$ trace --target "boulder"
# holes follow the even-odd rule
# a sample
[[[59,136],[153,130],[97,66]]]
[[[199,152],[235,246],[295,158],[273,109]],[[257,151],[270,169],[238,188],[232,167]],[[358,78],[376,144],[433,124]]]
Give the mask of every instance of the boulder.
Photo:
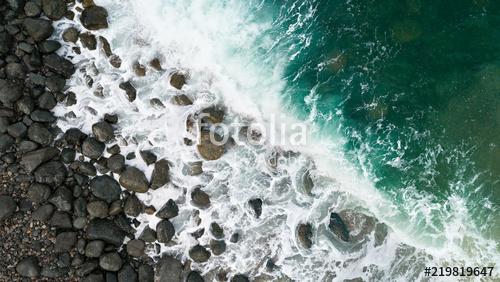
[[[186,81],[186,77],[184,74],[177,72],[175,73],[173,73],[170,78],[170,85],[179,90],[185,85]]]
[[[6,219],[12,215],[15,211],[17,207],[16,203],[12,197],[8,196],[0,196],[0,222],[4,221]]]
[[[65,15],[67,10],[66,5],[66,1],[64,0],[42,0],[42,7],[43,11],[47,17],[53,20],[58,20],[62,18]]]
[[[88,242],[85,248],[85,256],[92,258],[99,258],[102,253],[104,249],[105,245],[105,244],[103,241],[99,240],[95,240]]]
[[[146,177],[142,171],[134,167],[130,166],[125,169],[125,170],[120,176],[119,181],[120,185],[127,189],[127,190],[139,193],[143,193],[147,192],[149,188],[149,184]]]
[[[205,281],[199,272],[195,271],[190,271],[187,276],[186,281],[187,282],[203,282]]]
[[[104,121],[100,121],[102,122],[95,123],[92,127],[92,131],[96,139],[101,142],[106,142],[114,138],[114,131],[111,125]]]
[[[125,214],[131,217],[135,217],[139,216],[143,209],[142,202],[141,204],[140,200],[133,194],[128,197],[127,198],[124,205],[123,210]]]
[[[175,234],[175,229],[171,222],[168,220],[164,219],[158,223],[156,227],[156,231],[158,242],[163,243],[168,243],[172,239]]]
[[[189,250],[189,256],[194,262],[201,263],[207,262],[211,255],[209,251],[204,247],[200,245],[196,245]]]
[[[29,139],[44,146],[47,146],[51,144],[54,138],[54,136],[46,127],[39,123],[33,123],[28,129],[28,135]]]
[[[210,231],[213,236],[218,239],[220,239],[224,238],[224,231],[222,227],[218,224],[216,222],[212,222],[210,226]]]
[[[93,195],[99,198],[104,200],[109,203],[120,199],[121,188],[117,181],[113,178],[107,175],[101,175],[103,176],[98,176],[94,178],[90,181],[90,188]]]
[[[313,229],[311,224],[307,223],[303,223],[298,225],[296,233],[297,239],[301,246],[304,248],[308,249],[312,247],[312,243]]]
[[[110,156],[107,160],[106,164],[108,169],[115,173],[121,173],[125,167],[125,158],[123,155],[119,154],[115,154],[115,155]]]
[[[43,62],[46,67],[65,78],[70,78],[73,73],[75,72],[75,68],[73,64],[68,60],[54,53],[51,54],[43,56]]]
[[[119,254],[115,252],[111,252],[102,255],[99,260],[99,266],[103,269],[107,271],[110,271],[115,272],[119,270],[120,270],[121,266],[122,266],[123,262]]]
[[[137,273],[131,265],[127,263],[127,264],[124,265],[118,273],[118,281],[121,282],[141,282],[143,281],[138,281],[138,277]]]
[[[119,88],[125,91],[129,101],[132,102],[136,99],[137,93],[135,88],[131,83],[130,81],[126,81],[119,84]]]
[[[88,32],[84,32],[79,34],[80,42],[81,42],[83,47],[88,49],[91,50],[95,50],[97,47],[97,42],[96,38],[92,33]]]
[[[39,165],[52,159],[57,156],[59,152],[56,148],[50,147],[46,147],[35,151],[29,152],[23,155],[20,162],[27,172],[30,173],[34,171]]]
[[[214,255],[218,256],[225,252],[226,248],[226,244],[224,240],[217,240],[211,239],[209,244],[211,250]]]
[[[157,158],[157,156],[152,152],[148,150],[142,150],[141,149],[140,154],[141,157],[148,166],[156,162]]]
[[[156,189],[161,187],[167,184],[169,180],[169,164],[167,160],[163,159],[161,159],[155,163],[155,166],[152,173],[151,180],[151,187],[152,189]]]
[[[109,27],[108,26],[107,18],[108,14],[105,8],[98,6],[91,6],[87,8],[82,12],[80,19],[81,22],[84,27],[90,30],[97,30],[105,28]]]
[[[50,37],[52,34],[54,30],[53,26],[51,21],[43,19],[41,19],[26,18],[23,22],[24,27],[28,34],[36,41],[42,41]]]
[[[343,241],[348,242],[349,240],[349,231],[346,224],[344,222],[338,213],[331,213],[330,217],[330,221],[328,226],[331,231],[340,239]]]
[[[41,165],[35,170],[34,175],[37,182],[51,185],[58,186],[64,182],[66,178],[67,170],[63,163],[56,161],[51,161]]]
[[[163,256],[158,262],[156,266],[156,270],[157,276],[160,282],[182,282],[182,263],[178,260],[172,257],[168,256]]]
[[[79,35],[79,31],[74,27],[69,27],[63,32],[62,37],[65,42],[69,42],[76,43],[76,42],[78,39]]]
[[[162,219],[170,219],[175,217],[178,215],[179,209],[176,203],[171,199],[169,199],[165,204],[156,214],[156,216]]]
[[[90,222],[87,228],[86,235],[87,239],[92,240],[102,240],[108,243],[112,244],[116,246],[121,246],[125,237],[125,232],[117,226],[117,225],[114,221],[106,219],[94,219],[90,221]]]
[[[9,105],[17,101],[23,94],[23,89],[22,85],[17,82],[10,80],[6,80],[0,79],[0,102],[4,104],[5,105]]]
[[[203,191],[198,187],[197,187],[192,191],[191,196],[191,203],[195,206],[199,208],[208,208],[210,205],[210,199],[208,194]]]
[[[128,254],[133,257],[139,257],[143,255],[144,255],[145,244],[144,241],[137,239],[133,239],[135,240],[130,240],[127,244],[126,249]]]
[[[172,97],[171,102],[176,105],[183,106],[192,105],[193,103],[191,99],[187,96],[183,94],[179,94],[181,95],[176,95]]]
[[[106,218],[108,215],[108,205],[103,201],[94,201],[87,204],[87,210],[91,218]]]
[[[72,192],[68,189],[64,187],[61,186],[53,193],[49,199],[49,202],[52,204],[61,211],[71,211],[74,197]]]
[[[48,200],[52,192],[50,187],[46,185],[38,183],[33,183],[29,188],[27,194],[28,197],[32,202],[37,203],[42,203]]]
[[[55,247],[55,252],[68,252],[75,246],[77,239],[77,233],[75,232],[63,232],[59,234],[58,234],[56,238]]]
[[[38,259],[34,256],[30,256],[23,259],[18,262],[16,266],[16,272],[20,275],[24,277],[34,278],[39,277],[41,270]]]
[[[104,151],[105,147],[105,144],[92,137],[86,138],[82,145],[82,153],[83,155],[92,159],[99,159]]]

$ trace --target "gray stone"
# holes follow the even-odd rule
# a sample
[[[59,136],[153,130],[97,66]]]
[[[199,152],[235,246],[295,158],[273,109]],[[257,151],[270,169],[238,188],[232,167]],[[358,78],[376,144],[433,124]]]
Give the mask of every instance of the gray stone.
[[[4,221],[6,219],[12,215],[15,211],[17,207],[16,203],[11,196],[0,196],[0,222]]]
[[[73,193],[68,189],[64,187],[59,187],[52,195],[49,200],[49,202],[62,211],[71,211],[72,207],[73,199]]]
[[[308,223],[302,223],[298,225],[296,233],[297,239],[301,246],[307,249],[311,248],[313,243],[312,241],[313,231],[312,225]]]
[[[119,271],[123,263],[121,258],[119,254],[115,252],[110,252],[112,253],[106,253],[101,256],[99,260],[99,266],[105,270],[108,271],[112,271],[114,272]]]
[[[47,123],[51,123],[55,121],[56,121],[56,117],[49,111],[43,110],[38,110],[38,109],[31,112],[30,117],[33,121],[38,122]]]
[[[24,137],[27,133],[27,127],[22,122],[18,122],[9,126],[7,130],[8,134],[12,136],[14,138],[20,138]]]
[[[103,176],[98,176],[92,179],[90,183],[90,188],[93,194],[97,197],[104,200],[109,203],[120,199],[121,188],[117,181],[111,177],[107,175],[101,175]]]
[[[43,56],[43,62],[46,67],[65,78],[70,78],[73,73],[75,72],[75,68],[73,64],[68,60],[54,53],[51,54]]]
[[[138,282],[138,276],[136,272],[131,265],[127,264],[125,264],[119,272],[118,275],[118,282]]]
[[[36,182],[47,184],[51,184],[56,186],[60,185],[65,181],[67,172],[66,168],[63,163],[56,161],[51,161],[41,165],[35,170],[34,174]]]
[[[29,1],[25,4],[24,9],[24,11],[27,17],[35,17],[41,14],[41,9],[39,5],[38,5],[33,1]]]
[[[71,250],[76,243],[77,237],[77,233],[75,232],[63,232],[59,234],[58,234],[56,238],[55,247],[55,251],[58,252],[67,252]]]
[[[200,245],[196,245],[189,250],[189,256],[194,262],[201,263],[207,262],[211,255],[209,251],[204,247]]]
[[[57,102],[53,95],[51,93],[47,92],[45,92],[39,97],[38,102],[39,107],[43,109],[50,110],[54,108],[57,104]],[[55,89],[59,91],[63,89]]]
[[[44,146],[47,146],[51,144],[54,138],[54,136],[46,127],[39,123],[34,123],[29,127],[28,131],[28,135],[29,139]]]
[[[105,144],[92,137],[86,138],[82,145],[82,153],[83,155],[92,159],[99,159],[104,151],[105,147]]]
[[[37,258],[33,256],[32,256],[25,258],[18,262],[16,266],[16,272],[20,275],[24,277],[28,277],[33,278],[39,277],[41,269]]]
[[[186,78],[184,74],[176,72],[171,75],[170,82],[171,86],[172,86],[175,88],[180,90],[184,86],[186,82]]]
[[[125,167],[125,158],[123,155],[119,154],[117,154],[110,156],[107,160],[107,165],[108,169],[115,173],[121,173]]]
[[[168,256],[163,256],[158,262],[156,266],[156,271],[160,282],[182,282],[182,263],[178,260],[172,257]]]
[[[106,218],[108,215],[108,205],[103,201],[94,201],[87,204],[87,210],[91,218]]]
[[[42,41],[50,37],[54,30],[53,26],[51,21],[43,19],[38,19],[26,18],[23,23],[25,29],[32,38],[36,41]]]
[[[196,271],[190,271],[188,275],[187,274],[186,282],[204,282],[204,280],[200,273]]]
[[[79,31],[74,27],[69,27],[63,32],[62,37],[65,42],[69,42],[76,43],[77,39],[78,41]]]
[[[106,28],[108,27],[107,18],[108,15],[106,10],[102,7],[98,6],[93,6],[86,8],[82,13],[80,19],[81,22],[84,27],[90,30],[96,30]]]
[[[49,54],[54,52],[58,50],[61,46],[62,45],[58,42],[54,40],[46,40],[44,41],[39,43],[38,46],[41,53],[45,54]]]
[[[69,229],[72,227],[72,223],[70,215],[68,213],[60,211],[55,211],[57,212],[54,212],[50,220],[50,226],[63,229]]]
[[[28,173],[32,172],[41,164],[54,158],[59,153],[57,149],[52,147],[47,147],[34,151],[30,152],[22,156],[21,161],[22,162],[20,162]]]
[[[179,209],[176,203],[171,199],[169,199],[165,204],[156,214],[157,217],[164,219],[170,219],[175,217],[178,215]]]
[[[48,204],[46,205],[44,205],[35,210],[32,214],[32,218],[35,220],[41,221],[45,222],[48,221],[52,214],[54,210],[54,208],[52,205]]]
[[[152,189],[156,189],[161,187],[168,183],[169,179],[169,165],[167,160],[163,159],[162,159],[155,163],[155,166],[152,173],[151,180],[151,187]]]
[[[222,227],[218,224],[216,222],[212,222],[210,225],[210,231],[213,236],[218,239],[224,238],[224,231]]]
[[[133,217],[136,217],[142,212],[143,208],[142,204],[137,197],[133,194],[126,199],[123,209],[126,215]]]
[[[150,225],[147,225],[144,229],[139,238],[140,239],[146,242],[150,243],[156,241],[156,231],[155,231],[148,226]]]
[[[135,100],[137,95],[135,87],[132,85],[130,81],[126,81],[119,84],[119,88],[125,91],[129,101],[132,102]]]
[[[23,65],[18,63],[10,63],[5,67],[5,71],[6,73],[8,78],[15,79],[24,79],[26,75],[26,73],[25,69]]]
[[[106,142],[114,138],[114,131],[111,125],[104,121],[100,121],[102,122],[95,123],[92,127],[92,131],[94,135],[97,140],[102,142]]]
[[[63,0],[42,0],[42,7],[43,11],[47,17],[53,20],[58,20],[62,18],[65,14],[67,9],[66,6],[66,2]]]
[[[156,230],[158,242],[163,243],[169,243],[175,234],[175,229],[171,222],[165,219],[157,223]]]
[[[97,46],[97,41],[95,36],[89,32],[82,32],[84,33],[80,33],[79,37],[83,47],[88,49],[91,50],[95,50]]]
[[[1,136],[0,134],[0,153],[1,153],[5,152],[11,148],[15,141],[10,135],[6,134],[2,134]]]
[[[144,255],[145,244],[144,241],[137,239],[133,239],[135,240],[130,240],[127,244],[126,249],[128,254],[133,257],[139,257],[143,255]]]
[[[141,157],[148,166],[156,162],[157,158],[157,157],[155,154],[148,150],[142,150],[141,149],[140,154]]]
[[[99,240],[95,240],[88,242],[85,248],[85,256],[92,258],[97,258],[101,256],[102,252],[104,249],[105,244],[103,241]]]
[[[17,82],[10,80],[6,80],[0,79],[0,100],[4,105],[8,105],[18,100],[23,94],[23,87]]]
[[[86,233],[87,238],[90,240],[102,240],[108,243],[112,244],[116,246],[121,246],[125,237],[125,232],[117,226],[115,222],[110,220],[104,219],[92,219],[89,224]]]
[[[33,183],[29,188],[27,194],[31,201],[35,203],[42,203],[48,200],[50,196],[51,192],[51,188],[49,186],[42,184],[37,183]]]
[[[151,266],[146,264],[142,264],[138,269],[138,280],[141,282],[153,282],[154,280],[154,270]]]
[[[210,205],[210,199],[208,195],[208,194],[203,191],[198,187],[197,187],[192,191],[191,196],[191,201],[194,206],[201,208],[208,208]]]
[[[213,254],[217,256],[222,254],[226,249],[226,244],[224,240],[216,240],[212,239],[211,241],[210,239],[210,248]]]

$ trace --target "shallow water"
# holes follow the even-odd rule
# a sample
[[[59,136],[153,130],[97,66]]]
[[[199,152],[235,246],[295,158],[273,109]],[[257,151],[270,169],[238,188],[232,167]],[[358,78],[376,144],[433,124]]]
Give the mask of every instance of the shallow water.
[[[422,280],[424,266],[476,266],[499,265],[499,165],[500,123],[500,7],[493,1],[454,1],[452,6],[444,1],[264,1],[156,0],[147,2],[96,0],[110,12],[110,28],[101,31],[123,61],[121,69],[113,69],[100,51],[85,50],[73,59],[95,77],[91,89],[84,82],[84,73],[80,72],[71,80],[71,90],[77,94],[78,104],[55,109],[59,117],[72,110],[76,116],[59,121],[60,128],[79,127],[86,131],[107,112],[119,114],[118,141],[124,154],[149,148],[172,163],[172,184],[139,197],[147,204],[160,208],[170,198],[180,205],[180,215],[173,220],[177,233],[174,245],[162,246],[162,251],[186,258],[189,247],[197,243],[189,234],[217,220],[224,228],[227,242],[231,232],[240,232],[241,240],[236,244],[229,243],[225,254],[192,266],[207,275],[222,270],[232,273],[246,273],[254,277],[288,278],[299,281],[332,281],[361,277],[367,280]],[[204,175],[194,177],[182,173],[184,163],[198,159],[194,149],[183,144],[185,119],[201,108],[222,102],[228,108],[225,123],[233,125],[242,120],[254,120],[270,126],[276,114],[281,125],[303,124],[309,128],[306,146],[279,146],[284,150],[299,151],[300,155],[280,158],[277,169],[270,168],[266,160],[276,147],[243,144],[230,150],[218,161],[204,163]],[[356,210],[375,217],[390,227],[382,245],[378,245],[375,230],[361,243],[356,245],[341,243],[328,229],[329,211]],[[190,81],[182,90],[196,100],[193,107],[174,106],[167,101],[178,92],[168,85],[169,73],[179,69],[189,72]],[[199,184],[211,196],[212,206],[200,212],[201,226],[196,226],[189,197],[190,191]],[[130,66],[138,60],[145,65],[154,57],[161,58],[165,72],[148,71],[144,78],[136,78]],[[307,251],[295,240],[296,226],[304,221],[313,224],[313,247]],[[131,104],[118,86],[121,81],[131,79],[138,90],[137,100]],[[264,201],[262,217],[256,219],[247,202],[257,197]],[[314,184],[311,194],[305,193],[302,177],[308,169]],[[155,216],[140,215],[141,229],[146,225],[154,228],[158,220]],[[126,162],[142,168],[150,175],[152,169],[138,159]],[[163,109],[153,108],[148,101],[158,97],[167,107]],[[278,267],[273,271],[266,270],[265,261],[271,257]],[[99,84],[104,88],[104,98],[92,95]],[[208,245],[208,235],[198,241]],[[60,22],[60,31],[69,23]],[[98,113],[92,116],[88,107]]]

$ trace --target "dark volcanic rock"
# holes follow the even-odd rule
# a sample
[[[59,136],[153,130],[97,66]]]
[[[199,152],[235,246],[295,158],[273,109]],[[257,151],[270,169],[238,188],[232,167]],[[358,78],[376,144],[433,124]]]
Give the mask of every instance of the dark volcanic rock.
[[[66,131],[63,138],[68,144],[73,145],[80,145],[84,139],[85,140],[87,137],[87,135],[83,133],[77,128],[71,128],[67,130]]]
[[[107,253],[102,255],[99,260],[99,266],[105,270],[110,271],[116,272],[116,271],[120,270],[121,267],[123,263],[121,258],[119,254],[115,252],[110,252],[112,253]]]
[[[35,257],[31,256],[23,259],[16,264],[16,272],[21,275],[21,276],[26,277],[34,278],[39,276],[40,274],[41,269],[39,265],[38,259]]]
[[[26,73],[25,69],[23,65],[18,63],[9,63],[5,68],[6,73],[8,78],[15,79],[24,79]]]
[[[119,88],[125,91],[129,101],[132,102],[136,99],[137,93],[135,88],[131,83],[130,81],[126,81],[119,84]]]
[[[182,265],[180,261],[172,257],[168,256],[164,256],[157,262],[156,268],[157,276],[161,282],[182,282]]]
[[[30,1],[26,3],[24,7],[24,11],[27,17],[34,17],[38,16],[41,12],[41,10],[40,6],[36,3],[32,1]]]
[[[186,282],[204,282],[204,280],[200,273],[196,271],[190,271],[188,275],[187,274]]]
[[[173,104],[183,106],[192,105],[193,103],[191,99],[187,96],[183,94],[179,95],[177,95],[173,96],[171,100]]]
[[[0,79],[0,100],[4,105],[8,105],[18,100],[22,96],[23,92],[23,86],[18,83],[11,80],[6,80]]]
[[[52,184],[57,186],[63,183],[66,177],[67,172],[66,168],[63,163],[56,161],[51,161],[40,166],[35,170],[34,175],[37,182],[47,184]]]
[[[157,157],[155,154],[148,150],[142,150],[141,149],[140,154],[141,157],[148,166],[156,162],[157,158]]]
[[[103,241],[99,240],[96,240],[88,242],[85,248],[85,256],[93,258],[97,258],[101,255],[103,250],[104,250],[105,243]]]
[[[133,257],[139,257],[143,255],[144,255],[145,244],[144,241],[136,239],[132,240],[130,240],[127,244],[127,245],[126,249],[128,254]]]
[[[59,234],[58,234],[56,238],[55,249],[56,252],[66,252],[71,250],[76,243],[77,239],[77,233],[75,232],[63,232]]]
[[[302,247],[306,248],[307,249],[311,248],[312,244],[312,238],[313,232],[311,224],[307,223],[305,224],[299,224],[297,228],[297,238]]]
[[[73,73],[75,72],[75,68],[73,64],[68,60],[56,54],[51,54],[43,56],[43,61],[45,66],[46,66],[51,70],[60,75],[66,78],[70,78]]]
[[[33,183],[28,190],[28,191],[27,195],[32,202],[36,203],[40,203],[44,202],[48,200],[52,191],[50,187],[46,185],[38,183]]]
[[[156,241],[156,231],[150,228],[148,224],[144,229],[139,238],[140,239],[146,242],[150,243]]]
[[[0,32],[0,54],[5,54],[9,51],[13,44],[12,36],[6,32]]]
[[[32,218],[35,220],[42,221],[48,221],[51,216],[53,212],[54,208],[52,205],[48,204],[46,205],[44,205],[35,210],[32,214]]]
[[[56,119],[54,115],[49,111],[41,110],[34,110],[30,115],[31,120],[35,121],[36,122],[47,123],[51,123],[55,121],[56,121]]]
[[[52,40],[45,40],[47,41],[40,42],[38,45],[40,52],[44,54],[49,54],[54,52],[58,50],[61,46],[61,45],[58,41]]]
[[[216,222],[212,222],[210,226],[210,231],[215,238],[219,239],[224,238],[224,231],[222,227],[218,224]]]
[[[82,32],[84,33],[80,33],[79,37],[83,47],[88,49],[91,50],[95,50],[97,46],[97,41],[95,36],[89,32]]]
[[[99,36],[99,41],[101,42],[101,46],[103,51],[107,57],[111,57],[109,56],[113,55],[111,48],[111,47],[108,41],[105,37],[101,36]]]
[[[253,199],[249,200],[249,204],[255,212],[256,218],[259,218],[261,216],[262,212],[262,200],[257,198],[258,199]]]
[[[40,108],[44,109],[49,110],[53,109],[57,104],[57,102],[53,95],[51,93],[47,92],[46,92],[40,96],[38,100],[38,104]],[[61,91],[63,89],[56,89],[57,91]]]
[[[126,200],[124,205],[123,210],[125,214],[132,217],[136,217],[141,213],[143,208],[142,204],[136,196],[132,194]]]
[[[0,152],[2,152],[2,153],[10,149],[14,143],[16,141],[10,135],[6,134],[2,134],[1,136],[0,134]]]
[[[91,218],[106,218],[108,215],[108,205],[103,201],[94,201],[87,204],[87,210]]]
[[[92,127],[92,131],[97,140],[102,142],[106,142],[114,138],[114,131],[111,125],[104,121],[100,121],[102,122],[95,123]]]
[[[174,227],[171,222],[166,219],[159,222],[156,227],[156,230],[158,242],[163,243],[168,243],[172,239],[175,234],[175,230]]]
[[[191,201],[194,206],[201,208],[206,208],[210,206],[210,199],[208,195],[208,194],[203,191],[198,187],[196,187],[191,194]]]
[[[72,208],[73,198],[74,200],[73,194],[70,190],[64,187],[59,187],[52,195],[49,200],[49,202],[56,206],[59,210],[64,211],[70,211]]]
[[[78,40],[79,32],[76,28],[72,27],[70,27],[64,31],[62,35],[63,40],[66,42],[70,42],[74,43]]]
[[[11,196],[0,196],[0,222],[1,222],[12,215],[15,211],[17,207],[16,203]]]
[[[147,264],[142,264],[138,269],[138,280],[141,282],[153,282],[154,280],[154,271],[153,267]]]
[[[39,123],[34,123],[29,127],[28,131],[28,135],[29,139],[42,145],[43,146],[47,146],[51,144],[54,138],[54,136],[46,127]]]
[[[163,159],[162,159],[155,163],[155,165],[154,170],[153,170],[151,178],[151,187],[152,189],[156,189],[161,187],[168,183],[169,179],[169,165],[167,160]]]
[[[25,136],[27,132],[27,127],[22,122],[18,122],[14,124],[13,124],[8,127],[7,131],[9,134],[10,135],[15,138],[20,138]]]
[[[108,15],[106,10],[102,7],[98,6],[93,6],[86,8],[82,13],[80,19],[81,22],[84,27],[90,30],[96,30],[106,28],[108,27],[107,18]]]
[[[42,41],[50,37],[54,30],[53,25],[52,27],[52,22],[48,20],[40,19],[26,18],[23,23],[25,29],[32,38],[36,41]]]
[[[123,155],[119,154],[117,154],[110,156],[107,160],[107,165],[108,169],[115,173],[121,173],[121,172],[125,167],[125,158]]]
[[[121,186],[130,191],[133,191],[139,193],[143,193],[147,192],[149,188],[149,184],[146,177],[142,171],[134,167],[129,166],[125,170],[120,176],[119,181]]]
[[[86,235],[89,240],[102,240],[108,243],[112,244],[116,246],[121,246],[125,237],[125,232],[117,226],[115,222],[107,219],[94,219],[90,221],[90,222],[87,228]]]
[[[92,192],[95,196],[108,202],[109,203],[120,199],[120,194],[121,190],[120,186],[116,180],[111,177],[107,175],[101,175],[103,176],[98,176],[92,179],[90,183],[90,188]]]
[[[230,282],[248,282],[250,281],[247,276],[241,274],[237,274],[231,278]]]
[[[328,226],[333,233],[339,238],[343,241],[347,242],[349,239],[349,230],[348,230],[346,225],[338,213],[331,213],[330,217],[330,221]]]
[[[82,145],[82,153],[83,155],[92,159],[99,159],[104,151],[105,147],[105,144],[92,137],[86,138]]]
[[[200,245],[197,245],[195,246],[189,250],[189,256],[194,262],[201,263],[207,262],[211,255],[209,251],[204,247]]]
[[[62,18],[65,14],[67,9],[66,6],[66,2],[63,0],[42,0],[42,7],[43,11],[47,17],[53,20],[58,20]]]
[[[61,152],[61,159],[64,163],[68,164],[74,161],[76,156],[76,151],[72,149],[66,148],[64,148]]]
[[[127,262],[121,269],[118,274],[118,281],[121,282],[141,282],[143,281],[138,281],[138,277],[136,272],[133,267],[129,264]]]
[[[211,241],[210,239],[210,248],[213,254],[217,256],[222,254],[226,249],[226,244],[224,240],[216,240],[212,239]]]
[[[60,211],[55,211],[50,219],[50,226],[53,227],[64,229],[70,229],[72,226],[71,218],[69,214],[65,212]]]
[[[175,217],[178,215],[179,209],[176,203],[171,199],[169,199],[165,204],[156,214],[157,217],[164,219],[170,219]]]

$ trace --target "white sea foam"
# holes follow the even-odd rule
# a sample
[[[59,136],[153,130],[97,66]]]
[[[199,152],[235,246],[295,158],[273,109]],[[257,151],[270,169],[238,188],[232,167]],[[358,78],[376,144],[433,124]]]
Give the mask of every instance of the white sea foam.
[[[412,213],[406,215],[373,187],[369,173],[361,174],[346,160],[342,152],[342,136],[321,136],[311,121],[301,121],[285,110],[279,96],[285,84],[281,77],[288,58],[270,52],[267,62],[255,62],[254,55],[256,47],[271,51],[275,39],[269,38],[255,42],[262,32],[272,27],[270,21],[253,19],[246,1],[173,0],[125,1],[101,0],[95,2],[106,7],[110,15],[110,28],[95,33],[106,37],[123,61],[121,69],[114,69],[99,50],[91,51],[85,49],[72,60],[92,73],[94,84],[90,89],[84,82],[84,73],[79,72],[70,80],[70,90],[77,94],[78,103],[70,107],[59,106],[54,110],[59,117],[72,110],[77,118],[60,119],[59,126],[63,129],[78,127],[87,133],[91,133],[91,125],[101,119],[104,113],[116,113],[119,117],[116,134],[123,154],[148,149],[171,162],[171,184],[138,196],[146,205],[153,205],[158,211],[168,199],[174,199],[180,206],[179,216],[172,220],[176,230],[175,244],[163,245],[161,251],[187,259],[189,248],[198,242],[189,234],[203,227],[208,235],[210,222],[216,221],[223,226],[228,247],[222,256],[213,256],[207,263],[191,265],[205,274],[222,269],[233,273],[247,273],[254,277],[265,274],[276,277],[287,277],[299,281],[339,280],[360,277],[381,280],[391,279],[403,281],[423,278],[424,265],[440,265],[444,262],[479,263],[487,255],[496,254],[495,247],[480,240],[469,227],[459,228],[468,215],[460,199],[450,199],[451,211],[444,211],[451,221],[438,245],[429,247],[417,220],[430,218],[443,207],[432,204],[427,198],[414,203]],[[285,124],[304,123],[310,129],[307,146],[288,148],[301,152],[300,156],[282,159],[275,172],[266,165],[266,155],[272,150],[270,146],[239,146],[230,150],[218,161],[204,162],[202,176],[186,176],[182,174],[183,163],[199,159],[194,148],[184,145],[185,121],[189,115],[206,106],[221,103],[228,107],[225,123],[235,123],[242,119],[256,121],[269,127],[271,114],[282,116]],[[383,245],[375,248],[373,234],[370,242],[351,251],[336,240],[328,229],[329,212],[346,208],[360,210],[373,215],[392,228]],[[169,104],[170,97],[180,92],[169,86],[169,74],[177,69],[189,73],[189,81],[182,92],[195,99],[194,106],[184,107]],[[195,208],[190,202],[190,192],[198,184],[211,196],[212,207],[200,211],[201,225],[197,225],[190,219]],[[314,227],[313,247],[308,250],[301,248],[295,238],[296,226],[302,222],[311,222]],[[165,71],[158,72],[148,68],[146,77],[135,77],[131,67],[137,60],[145,66],[154,57],[160,58]],[[458,241],[464,240],[467,231],[478,246],[493,248],[469,258]],[[131,103],[117,84],[130,78],[137,89],[137,99]],[[311,195],[304,194],[300,178],[306,169],[310,169],[315,185]],[[257,197],[264,201],[262,217],[256,220],[247,201]],[[147,224],[153,229],[160,220],[154,216],[143,214],[138,218],[141,223],[137,236]],[[149,178],[152,171],[139,157],[126,163],[144,169]],[[265,268],[266,258],[273,258],[279,270],[269,273]],[[166,109],[154,109],[149,102],[150,98],[158,98],[166,105]],[[239,243],[231,244],[228,239],[234,231],[241,234]],[[104,88],[104,98],[92,95],[98,84]],[[202,245],[208,245],[209,235],[198,239]],[[70,22],[61,21],[58,30],[62,30]],[[414,200],[414,193],[408,189],[409,200]],[[98,114],[93,116],[87,107],[93,108]],[[60,52],[70,52],[67,46]],[[498,262],[498,255],[490,261]],[[158,255],[151,249],[150,256]]]

